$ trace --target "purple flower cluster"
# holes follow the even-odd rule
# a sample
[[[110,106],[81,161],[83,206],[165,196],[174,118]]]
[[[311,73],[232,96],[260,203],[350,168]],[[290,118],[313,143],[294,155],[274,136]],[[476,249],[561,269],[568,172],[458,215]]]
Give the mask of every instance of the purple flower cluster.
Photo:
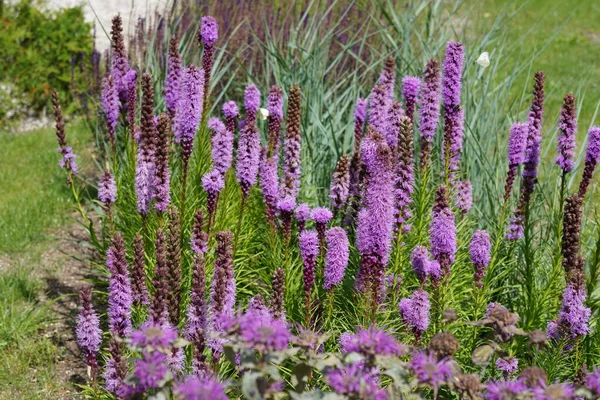
[[[410,298],[403,298],[399,304],[399,311],[405,323],[410,326],[417,341],[427,329],[430,321],[430,304],[428,292],[421,289],[414,291]]]
[[[508,144],[508,158],[509,170],[508,170],[505,188],[505,193],[504,197],[505,201],[509,198],[517,173],[518,167],[525,161],[525,152],[527,141],[527,124],[517,122],[512,125],[510,132]]]
[[[304,263],[303,273],[304,287],[307,297],[310,293],[314,285],[315,275],[315,269],[317,258],[319,254],[319,242],[318,233],[313,230],[305,230],[300,234],[299,239],[300,253]]]
[[[110,273],[108,292],[108,320],[111,333],[116,336],[125,337],[130,337],[132,328],[131,316],[133,301],[128,265],[125,254],[125,245],[121,234],[118,231],[114,236],[112,244],[107,251],[106,260],[107,269]]]
[[[576,118],[575,99],[572,94],[567,94],[564,99],[564,102],[560,114],[558,127],[559,133],[557,147],[557,152],[556,163],[563,171],[565,173],[572,172],[574,165],[574,152],[576,144],[576,137],[577,125]]]
[[[500,380],[496,381],[489,381],[486,385],[486,389],[485,398],[488,400],[516,400],[522,398],[521,395],[527,391],[527,386],[520,380],[515,381],[505,380]]]
[[[421,90],[419,109],[419,129],[421,137],[421,166],[425,165],[429,163],[432,142],[437,130],[440,112],[440,89],[439,62],[432,58],[427,64],[424,74]]]
[[[450,266],[455,260],[457,248],[456,234],[455,217],[449,207],[445,207],[438,211],[434,211],[432,220],[430,226],[430,242],[432,257],[439,262],[442,268],[444,275],[448,275],[450,271]]]
[[[582,198],[584,197],[592,177],[597,164],[600,158],[600,127],[594,126],[590,128],[588,135],[588,144],[587,146],[585,162],[582,180],[580,181],[579,193]]]
[[[98,199],[106,206],[108,206],[116,201],[117,197],[117,188],[115,180],[110,171],[106,170],[100,180],[98,187]]]
[[[233,133],[228,131],[222,121],[215,117],[211,117],[208,122],[208,128],[212,131],[211,142],[212,146],[211,151],[212,160],[214,169],[223,175],[225,175],[231,166],[233,158],[233,144],[234,140]]]
[[[388,395],[386,390],[379,387],[379,380],[377,375],[371,371],[367,371],[358,363],[354,363],[342,368],[333,369],[327,373],[327,384],[337,393],[353,399],[376,400],[388,400]]]
[[[587,335],[590,331],[589,321],[591,316],[591,310],[584,305],[586,298],[585,289],[578,289],[574,284],[569,283],[565,289],[562,302],[562,307],[559,313],[558,319],[549,323],[547,329],[547,336],[557,340],[562,337],[566,337],[570,339],[575,339],[581,336]]]
[[[509,357],[505,358],[499,358],[496,360],[495,367],[499,370],[508,375],[515,373],[518,369],[518,359],[515,357]]]
[[[77,321],[76,334],[77,344],[86,357],[86,362],[88,366],[93,367],[97,365],[96,357],[102,341],[102,332],[100,328],[100,320],[98,315],[94,309],[92,303],[91,289],[88,285],[81,290],[80,299],[81,303]]]
[[[407,76],[402,79],[402,90],[405,102],[405,110],[406,116],[410,119],[411,123],[414,124],[414,114],[418,100],[419,93],[421,85],[421,79],[417,77]]]
[[[375,326],[372,326],[367,329],[360,328],[356,334],[352,335],[347,333],[340,336],[340,348],[343,353],[347,353],[356,352],[368,357],[374,357],[379,355],[396,356],[403,354],[404,350],[403,346],[396,341],[391,335],[384,330],[379,329]]]
[[[103,86],[101,96],[101,103],[103,108],[108,130],[110,138],[114,142],[116,126],[117,126],[119,115],[119,95],[112,75],[107,75],[103,80]]]
[[[456,190],[454,199],[455,205],[463,214],[463,215],[467,213],[471,210],[473,203],[473,197],[472,192],[473,190],[471,182],[468,180],[462,180],[456,183],[455,190]]]
[[[204,377],[190,376],[185,379],[174,387],[174,391],[179,398],[193,400],[200,399],[223,400],[228,400],[223,385],[214,378],[206,376]]]
[[[256,122],[256,113],[260,104],[260,93],[253,83],[246,88],[244,105],[246,110],[246,123],[240,136],[238,144],[236,172],[237,180],[240,184],[244,197],[247,197],[250,189],[256,182],[259,168],[261,147],[260,146],[260,138]]]
[[[196,132],[198,129],[203,109],[203,88],[205,76],[203,71],[192,65],[183,70],[182,79],[179,88],[179,96],[173,126],[173,132],[175,137],[175,141],[181,145],[184,162],[187,164],[193,148],[193,143]]]
[[[179,52],[179,42],[175,34],[171,39],[169,45],[169,52],[167,62],[167,75],[164,88],[166,106],[170,116],[174,116],[177,108],[179,97],[179,89],[182,71],[182,64]]]
[[[423,246],[415,246],[411,255],[411,263],[413,271],[422,285],[426,285],[428,277],[430,277],[435,285],[441,279],[441,268],[438,261],[430,259],[427,248]]]
[[[339,285],[343,278],[349,259],[349,241],[345,230],[339,227],[333,227],[326,231],[327,251],[324,272],[324,289],[329,290],[335,286]]]
[[[452,375],[452,370],[449,363],[446,359],[438,360],[433,354],[429,354],[422,352],[418,352],[413,355],[409,365],[410,368],[418,380],[419,384],[430,386],[436,390],[442,385],[448,382]]]

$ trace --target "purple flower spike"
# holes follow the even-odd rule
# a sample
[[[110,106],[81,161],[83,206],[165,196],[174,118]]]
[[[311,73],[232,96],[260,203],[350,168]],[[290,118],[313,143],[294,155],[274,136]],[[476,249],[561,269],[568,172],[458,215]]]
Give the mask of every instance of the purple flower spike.
[[[369,99],[369,125],[372,125],[380,134],[385,136],[387,132],[387,115],[390,104],[390,100],[387,96],[385,85],[377,84],[372,90]]]
[[[212,144],[211,154],[213,163],[213,168],[224,176],[231,166],[233,157],[233,145],[234,139],[232,133],[227,130],[225,124],[215,117],[211,117],[208,122],[208,127],[212,132],[211,142]]]
[[[394,96],[395,84],[395,61],[392,55],[386,58],[384,64],[384,68],[379,77],[378,84],[382,85],[385,89],[386,94],[387,98],[391,100]]]
[[[237,104],[233,101],[229,101],[225,103],[224,103],[222,107],[223,114],[224,114],[226,118],[236,118],[239,114],[239,112]]]
[[[491,258],[490,252],[491,248],[490,236],[485,230],[478,230],[473,235],[470,246],[470,251],[471,261],[475,269],[475,282],[477,286],[482,287],[484,282],[482,280],[485,275],[485,270],[489,265]]]
[[[590,331],[589,322],[591,314],[591,309],[585,306],[586,295],[585,288],[581,289],[577,288],[574,284],[568,283],[563,295],[562,306],[557,320],[549,323],[547,333],[548,337],[558,340],[562,337],[566,337],[570,339],[575,339],[581,336],[586,336]]]
[[[333,369],[327,373],[327,383],[337,394],[344,395],[344,398],[382,400],[388,400],[388,395],[386,390],[379,387],[379,382],[377,374],[375,372],[367,370],[357,363],[354,363],[342,368]]]
[[[103,175],[99,183],[98,188],[98,198],[105,206],[109,206],[116,201],[117,197],[117,188],[115,180],[110,172],[111,171],[106,170]]]
[[[277,159],[274,157],[265,157],[266,149],[263,149],[263,155],[261,158],[261,162],[259,174],[260,180],[260,186],[262,191],[266,209],[267,218],[270,224],[275,225],[275,213],[277,204],[278,186],[279,181]]]
[[[256,182],[260,163],[260,155],[261,149],[259,132],[254,122],[245,126],[240,136],[238,144],[236,171],[236,177],[241,187],[244,198],[248,196],[250,189]]]
[[[464,44],[457,42],[448,42],[447,44],[443,68],[443,76],[442,87],[444,106],[446,112],[454,112],[460,105],[462,82],[462,75],[464,60]]]
[[[471,210],[473,202],[472,189],[473,191],[470,181],[466,180],[463,180],[458,182],[456,186],[455,201],[455,205],[463,214],[463,215],[467,213]]]
[[[411,255],[411,263],[413,271],[422,285],[426,283],[427,278],[429,275],[430,267],[430,263],[428,251],[426,247],[422,246],[416,246],[413,251]]]
[[[414,124],[414,114],[418,100],[419,93],[421,84],[421,79],[417,77],[407,76],[402,79],[402,89],[405,102],[405,109],[406,115],[410,120],[411,124]]]
[[[413,355],[411,361],[409,362],[409,366],[418,380],[420,384],[426,385],[432,387],[436,390],[442,385],[448,382],[452,375],[452,370],[446,359],[437,360],[435,355],[422,352],[418,352]]]
[[[299,239],[300,253],[304,263],[303,276],[305,292],[308,297],[314,285],[315,273],[314,269],[319,252],[319,241],[317,232],[313,230],[305,230],[300,234]]]
[[[329,209],[325,207],[316,207],[311,212],[311,218],[316,224],[316,228],[319,236],[319,240],[322,246],[324,245],[325,237],[325,232],[327,228],[327,224],[330,222],[333,217],[333,213]]]
[[[600,367],[595,367],[593,372],[588,375],[585,380],[585,384],[587,388],[591,390],[594,395],[599,396],[600,396]]]
[[[354,335],[344,334],[340,337],[340,341],[342,352],[346,353],[355,352],[367,357],[374,357],[378,355],[391,356],[397,356],[403,354],[404,348],[395,340],[393,336],[384,330],[380,329],[373,325],[367,329],[362,328]]]
[[[588,144],[586,154],[584,170],[579,189],[579,193],[582,198],[584,198],[586,193],[594,171],[600,157],[600,127],[594,126],[590,128],[588,135]]]
[[[496,368],[501,371],[508,375],[510,375],[518,371],[518,359],[515,357],[508,357],[506,358],[498,358],[495,364]]]
[[[436,202],[430,227],[430,235],[431,251],[433,258],[439,262],[442,267],[442,271],[444,275],[448,275],[450,271],[450,266],[455,260],[456,253],[457,249],[456,234],[455,217],[451,210],[445,202],[445,187],[439,187]]]
[[[216,21],[214,17],[210,16],[202,17],[202,22],[200,34],[202,42],[206,45],[211,46],[215,44],[218,39],[218,26]]]
[[[244,105],[246,112],[247,116],[247,123],[250,123],[256,119],[256,114],[260,105],[260,100],[261,94],[255,84],[251,84],[246,87],[244,97]]]
[[[187,165],[192,151],[195,134],[198,129],[203,111],[203,88],[205,76],[203,71],[192,65],[184,70],[181,84],[179,90],[180,93],[176,113],[174,119],[174,125],[173,132],[175,137],[175,141],[181,145],[184,164]]]
[[[431,59],[427,64],[424,74],[423,82],[421,86],[421,92],[419,108],[419,129],[421,137],[421,166],[429,165],[430,161],[433,138],[436,134],[440,113],[440,89],[439,62],[435,59]]]
[[[179,43],[178,38],[174,35],[171,39],[169,45],[169,52],[167,62],[167,66],[168,70],[164,89],[166,106],[170,116],[172,118],[175,114],[178,103],[179,95],[179,89],[181,78],[183,68],[179,51]]]
[[[86,358],[86,364],[93,368],[97,366],[97,356],[102,340],[102,332],[100,328],[100,319],[93,307],[91,289],[88,285],[81,289],[80,298],[81,304],[77,321],[76,336],[77,342],[79,347]]]
[[[131,335],[132,328],[131,319],[131,311],[133,303],[132,292],[128,266],[125,254],[125,245],[121,234],[118,231],[113,238],[112,245],[108,250],[106,264],[110,273],[108,295],[108,319],[110,331],[114,336],[127,337]]]
[[[504,198],[506,202],[510,196],[517,173],[518,167],[525,161],[525,152],[527,140],[527,124],[521,123],[514,123],[511,128],[508,144],[508,157],[509,167],[505,187],[505,193]]]
[[[207,195],[207,211],[209,215],[209,219],[212,221],[217,205],[218,196],[225,186],[223,176],[218,170],[213,170],[202,177],[202,188],[206,191]]]
[[[349,259],[349,244],[347,235],[345,230],[339,227],[333,227],[326,232],[327,248],[326,258],[324,272],[324,289],[329,290],[336,286],[342,281]]]
[[[412,331],[415,336],[416,341],[418,341],[422,335],[427,329],[429,325],[430,317],[429,315],[430,309],[429,293],[420,289],[415,291],[414,291],[410,298],[403,298],[399,304],[399,311],[405,323],[410,326]]]
[[[101,95],[101,101],[107,125],[110,138],[113,143],[115,139],[115,132],[118,121],[119,113],[119,95],[112,75],[109,75],[103,79],[103,87]]]
[[[560,133],[558,138],[556,163],[563,171],[564,174],[572,171],[574,166],[574,151],[576,146],[575,137],[577,129],[575,102],[573,94],[567,94],[564,99],[564,102],[560,113],[558,129]]]
[[[298,85],[294,84],[290,90],[288,102],[286,130],[284,154],[283,167],[283,180],[280,185],[280,198],[291,197],[296,199],[300,187],[301,169],[301,96],[301,92]]]

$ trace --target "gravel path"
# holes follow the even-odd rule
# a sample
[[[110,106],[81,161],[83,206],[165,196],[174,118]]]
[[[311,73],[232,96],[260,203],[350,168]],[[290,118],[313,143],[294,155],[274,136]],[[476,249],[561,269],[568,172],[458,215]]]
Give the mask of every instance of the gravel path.
[[[90,22],[95,22],[97,29],[96,47],[101,51],[109,47],[110,42],[108,36],[110,30],[111,20],[115,15],[119,14],[123,17],[124,27],[127,32],[133,32],[138,17],[143,16],[147,16],[148,12],[152,13],[157,9],[162,11],[169,0],[90,0],[86,1],[78,0],[49,0],[49,7],[53,9],[68,6],[83,4],[86,20]],[[102,26],[107,33],[103,33]]]

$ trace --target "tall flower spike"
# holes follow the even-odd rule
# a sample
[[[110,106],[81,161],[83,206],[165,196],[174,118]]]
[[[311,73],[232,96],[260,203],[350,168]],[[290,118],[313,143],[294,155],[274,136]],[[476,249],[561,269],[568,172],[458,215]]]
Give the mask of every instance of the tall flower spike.
[[[156,171],[155,185],[155,196],[156,200],[154,207],[161,212],[165,212],[170,204],[170,181],[169,158],[169,148],[171,132],[169,117],[163,112],[158,119],[156,149],[154,158]]]
[[[398,145],[396,171],[395,193],[396,205],[395,215],[396,217],[396,228],[405,232],[411,229],[407,221],[412,215],[410,208],[412,201],[412,194],[414,190],[414,162],[413,131],[412,124],[407,116],[401,119]]]
[[[329,290],[340,284],[344,276],[346,268],[348,264],[349,256],[349,241],[345,230],[340,227],[331,227],[326,233],[327,247],[327,251],[325,259],[324,278],[324,289]]]
[[[430,308],[429,293],[421,289],[418,290],[414,291],[410,298],[403,298],[399,304],[399,311],[405,323],[410,326],[412,331],[415,336],[415,340],[418,341],[429,326],[430,318],[429,314]]]
[[[579,252],[582,217],[582,212],[583,198],[577,193],[570,196],[566,199],[563,217],[563,237],[561,242],[563,259],[562,263],[568,278],[571,278],[577,270],[583,271],[583,265],[581,265]]]
[[[130,70],[128,73],[128,84],[127,115],[127,122],[130,136],[130,140],[135,140],[135,133],[137,113],[138,93],[138,84],[137,86],[138,75],[136,70]]]
[[[202,17],[202,23],[199,38],[202,42],[204,51],[202,61],[204,74],[205,78],[203,82],[203,96],[206,100],[210,93],[210,83],[213,64],[214,50],[214,45],[218,39],[218,26],[216,20],[211,16]]]
[[[435,260],[439,262],[444,275],[450,274],[450,266],[455,260],[457,248],[456,235],[455,217],[448,204],[446,186],[440,186],[436,193],[436,198],[434,206],[432,220],[430,226],[430,234],[431,252]]]
[[[381,84],[376,84],[372,90],[369,99],[369,125],[375,127],[373,128],[387,139],[387,118],[389,107],[391,104],[391,99],[388,97],[385,86]]]
[[[192,230],[191,241],[191,248],[193,252],[197,255],[204,255],[207,251],[208,234],[204,230],[204,214],[202,210],[198,209],[194,216],[194,222]]]
[[[113,77],[115,86],[120,100],[125,104],[127,97],[128,88],[125,80],[125,76],[129,70],[129,63],[125,47],[123,33],[122,19],[120,15],[116,15],[112,20],[111,34],[112,54],[112,64],[110,73]]]
[[[184,168],[186,168],[193,149],[194,138],[199,126],[203,110],[203,90],[205,79],[205,73],[192,64],[184,70],[179,88],[179,97],[174,122],[174,131],[175,141],[181,145]]]
[[[567,94],[564,98],[564,100],[559,119],[558,129],[559,133],[557,147],[557,152],[556,163],[563,171],[564,174],[572,171],[574,166],[574,152],[576,145],[576,135],[577,127],[576,116],[575,99],[572,94]]]
[[[391,151],[385,140],[373,127],[369,125],[367,136],[363,139],[362,154],[362,160],[366,170],[368,183],[365,192],[363,207],[358,215],[357,246],[361,256],[361,262],[356,285],[372,289],[373,301],[374,308],[379,297],[378,292],[384,275],[385,267],[389,259],[394,222],[394,183],[392,169]]]
[[[260,176],[260,185],[263,195],[267,219],[273,228],[275,225],[275,213],[277,205],[278,185],[279,181],[277,159],[275,154],[270,157],[267,157],[268,149],[263,148],[261,156],[261,162],[259,174]]]
[[[313,230],[305,230],[300,234],[299,239],[300,253],[303,260],[303,277],[305,294],[307,307],[309,306],[310,297],[315,281],[315,268],[317,259],[319,252],[319,241],[317,232]],[[307,308],[306,312],[309,313],[309,309]]]
[[[242,190],[243,198],[247,197],[251,188],[256,182],[259,169],[261,148],[260,143],[260,137],[256,123],[256,116],[260,103],[260,93],[253,83],[246,88],[244,105],[245,105],[247,119],[239,138],[237,155],[236,176]]]
[[[549,322],[547,329],[547,336],[553,339],[558,340],[564,337],[572,340],[586,335],[590,332],[589,320],[591,315],[591,310],[584,305],[586,298],[585,288],[579,288],[571,283],[568,283],[563,295],[562,306],[557,320]]]
[[[179,89],[182,71],[182,64],[179,52],[179,41],[176,35],[173,35],[170,40],[169,45],[169,52],[167,62],[167,68],[168,70],[164,88],[164,91],[166,107],[170,117],[173,118],[175,114],[178,103],[179,95]]]
[[[145,73],[142,77],[142,101],[141,134],[140,143],[138,149],[136,168],[135,186],[137,201],[137,209],[139,213],[144,215],[148,213],[150,204],[154,197],[155,191],[155,168],[154,157],[156,149],[157,128],[154,122],[154,93],[152,79],[151,75]]]
[[[281,138],[281,126],[283,119],[283,92],[281,88],[275,85],[272,85],[268,98],[268,110],[269,114],[268,121],[268,140],[267,157],[271,157],[273,156],[278,159],[279,150]]]
[[[180,310],[181,272],[181,230],[179,214],[176,208],[172,207],[169,211],[168,231],[167,242],[167,255],[168,277],[169,290],[167,300],[169,308],[169,315],[170,323],[174,326],[178,326]]]
[[[296,199],[300,184],[300,165],[301,143],[300,125],[301,121],[301,93],[298,84],[294,84],[290,90],[288,102],[286,132],[283,169],[284,179],[280,186],[280,198],[291,197]]]
[[[473,190],[471,182],[468,180],[461,180],[456,184],[454,202],[457,209],[461,211],[464,216],[467,213],[471,210],[473,203]]]
[[[217,243],[213,282],[211,293],[211,306],[213,315],[216,316],[223,312],[227,312],[226,308],[228,304],[227,293],[230,282],[233,278],[233,258],[232,241],[233,237],[231,231],[218,232],[216,237]]]
[[[108,169],[106,169],[99,182],[98,187],[98,199],[107,207],[108,207],[117,200],[117,188],[116,183],[114,178]]]
[[[475,271],[475,283],[479,288],[483,287],[483,279],[485,275],[485,271],[489,264],[491,259],[490,251],[491,249],[490,235],[484,230],[479,230],[474,233],[472,238],[469,250],[472,264],[473,264]]]
[[[272,279],[272,294],[270,306],[270,310],[272,315],[274,319],[279,320],[285,320],[285,308],[284,304],[285,288],[285,273],[283,268],[278,268],[275,272]]]
[[[150,305],[149,300],[146,282],[144,241],[140,233],[136,233],[133,244],[133,254],[132,277],[132,289],[134,302],[140,305]]]
[[[507,235],[508,240],[516,240],[524,236],[526,214],[527,214],[531,197],[537,180],[537,173],[540,156],[540,151],[542,136],[541,126],[543,117],[544,95],[544,81],[545,77],[543,72],[536,72],[534,80],[534,85],[532,105],[528,117],[528,133],[524,165],[522,174],[523,178],[519,203],[514,215],[511,219]]]
[[[506,181],[504,199],[507,200],[510,196],[517,173],[518,168],[524,161],[527,136],[527,124],[517,122],[512,125],[510,132],[508,144],[508,160],[509,168]]]
[[[209,225],[212,225],[214,218],[217,206],[218,198],[220,193],[225,186],[224,177],[219,171],[213,170],[206,174],[202,178],[202,186],[207,194],[207,211],[209,218]]]
[[[393,99],[394,95],[395,83],[395,61],[392,55],[386,58],[384,65],[384,70],[381,72],[378,83],[385,88],[386,95],[389,99]]]
[[[311,210],[311,218],[316,224],[316,229],[318,233],[319,241],[322,248],[324,247],[325,243],[325,233],[327,228],[327,224],[330,222],[333,217],[332,212],[328,208],[324,207],[316,207]]]
[[[76,336],[77,342],[79,347],[86,359],[86,364],[94,370],[97,366],[97,355],[99,351],[102,340],[102,332],[100,328],[100,320],[98,315],[94,309],[92,303],[92,295],[90,286],[84,286],[80,293],[80,304],[79,313],[77,321]]]
[[[332,207],[337,211],[341,210],[346,204],[348,198],[350,181],[350,159],[348,155],[342,155],[339,160],[332,178],[329,197],[331,199]]]
[[[388,109],[386,127],[386,133],[385,131],[386,140],[391,149],[395,152],[398,145],[398,141],[400,136],[400,131],[402,127],[402,120],[405,116],[404,111],[400,102],[394,99],[390,99],[390,105]]]
[[[413,271],[422,285],[426,284],[427,279],[429,275],[430,269],[430,263],[428,251],[426,247],[422,246],[416,246],[411,254],[411,263]]]
[[[109,328],[113,336],[118,336],[123,338],[129,337],[132,331],[131,310],[133,302],[132,293],[127,260],[126,260],[124,240],[120,232],[116,232],[111,245],[107,252],[107,258],[106,262],[107,268],[110,273],[108,293],[108,322]]]
[[[414,119],[414,114],[415,112],[421,85],[421,79],[417,77],[407,76],[402,79],[402,89],[405,102],[405,111],[406,115],[409,119],[413,126],[415,122]]]
[[[187,321],[184,330],[184,334],[186,339],[195,343],[201,342],[204,347],[204,343],[207,325],[207,320],[206,315],[207,309],[205,287],[205,281],[206,281],[204,265],[204,258],[202,254],[195,254],[193,266],[192,285],[190,299],[190,303],[187,312]],[[194,350],[201,352],[201,349]]]
[[[103,81],[101,97],[101,102],[103,109],[109,135],[109,139],[112,146],[115,147],[115,133],[119,115],[119,96],[113,75],[109,75],[103,78]]]
[[[588,142],[585,161],[583,174],[579,189],[579,193],[582,198],[585,196],[596,166],[600,157],[600,126],[594,126],[590,128],[588,135]]]
[[[54,111],[56,134],[59,146],[58,151],[63,157],[60,162],[59,165],[67,171],[67,183],[71,184],[71,175],[76,175],[78,172],[78,168],[75,160],[76,156],[72,151],[71,147],[67,145],[66,136],[64,128],[65,124],[57,91],[53,88],[52,95],[53,111]]]
[[[122,353],[122,344],[113,338],[109,344],[109,357],[106,361],[103,375],[105,380],[105,387],[110,393],[117,394],[123,386],[123,383],[127,373],[127,363],[125,358]]]
[[[233,143],[234,141],[233,132],[228,130],[221,120],[215,117],[211,117],[208,122],[208,127],[211,131],[212,134],[211,139],[212,146],[211,151],[212,160],[214,169],[223,175],[225,175],[231,166],[233,158]]]
[[[364,128],[364,125],[367,119],[367,113],[368,99],[358,98],[356,104],[354,115],[354,146],[355,154],[360,154],[360,144]]]
[[[154,271],[153,285],[155,290],[152,300],[150,312],[150,320],[158,324],[168,322],[169,312],[168,298],[170,289],[168,280],[169,272],[167,260],[167,241],[161,228],[157,229],[155,245],[156,249],[156,263]]]
[[[439,63],[435,58],[428,61],[424,74],[423,82],[421,86],[421,92],[419,108],[419,129],[421,137],[421,166],[422,168],[430,164],[431,154],[431,147],[436,133],[439,120],[440,110],[440,70]]]

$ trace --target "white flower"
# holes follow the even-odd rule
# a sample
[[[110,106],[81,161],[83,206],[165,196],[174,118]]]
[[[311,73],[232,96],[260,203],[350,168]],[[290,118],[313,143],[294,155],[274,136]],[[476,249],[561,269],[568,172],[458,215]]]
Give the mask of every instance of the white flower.
[[[269,115],[269,111],[267,109],[263,108],[259,108],[259,114],[261,118],[261,120],[266,120]]]
[[[475,62],[484,68],[488,67],[490,64],[489,52],[483,52]]]

